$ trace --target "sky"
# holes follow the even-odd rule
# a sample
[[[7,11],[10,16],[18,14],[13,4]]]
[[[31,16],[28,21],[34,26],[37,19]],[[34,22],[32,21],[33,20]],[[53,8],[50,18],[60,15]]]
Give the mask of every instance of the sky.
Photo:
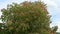
[[[47,9],[51,16],[51,18],[52,24],[51,22],[50,27],[56,26],[57,24],[58,28],[57,32],[60,32],[60,3],[59,5],[60,1],[60,0],[42,0],[46,5],[47,3]],[[12,4],[12,2],[16,3],[20,3],[26,1],[38,1],[36,0],[0,0],[0,17],[2,15],[1,10],[2,8],[6,8],[8,4]],[[0,22],[1,22],[1,21],[0,20]]]

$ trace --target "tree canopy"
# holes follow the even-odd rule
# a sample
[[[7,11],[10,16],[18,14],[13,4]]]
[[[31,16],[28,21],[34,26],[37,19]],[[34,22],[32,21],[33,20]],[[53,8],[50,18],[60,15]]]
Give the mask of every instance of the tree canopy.
[[[53,29],[52,31],[50,27],[50,23],[52,22],[50,21],[50,15],[48,15],[50,13],[47,10],[46,4],[44,4],[43,2],[38,2],[37,0],[36,2],[27,2],[26,0],[25,2],[18,4],[17,3],[12,3],[13,4],[7,5],[7,9],[4,8],[1,11],[2,12],[1,18],[2,22],[6,23],[4,24],[7,27],[4,29],[6,31],[6,33],[8,33],[8,34],[52,34],[53,33],[54,34],[55,32],[53,32],[53,30],[56,31],[57,30],[57,28],[55,30]]]

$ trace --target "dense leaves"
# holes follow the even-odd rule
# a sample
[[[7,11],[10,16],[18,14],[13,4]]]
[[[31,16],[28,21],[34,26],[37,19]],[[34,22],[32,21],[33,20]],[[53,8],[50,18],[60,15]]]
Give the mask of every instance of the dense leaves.
[[[1,20],[5,23],[6,28],[5,29],[7,32],[4,33],[13,34],[51,34],[51,32],[54,34],[51,29],[49,25],[50,25],[50,15],[47,14],[49,14],[46,8],[46,4],[45,4],[42,2],[37,2],[39,1],[33,2],[29,2],[25,1],[25,2],[19,4],[15,3],[11,4],[7,6],[7,9],[3,9],[1,10],[2,12]],[[55,31],[56,31],[56,30],[55,29]]]

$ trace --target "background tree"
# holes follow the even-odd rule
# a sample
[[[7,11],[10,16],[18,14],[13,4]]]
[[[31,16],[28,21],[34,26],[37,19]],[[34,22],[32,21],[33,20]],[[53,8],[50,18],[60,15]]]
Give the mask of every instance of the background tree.
[[[36,2],[27,2],[27,1],[24,2],[23,3],[17,4],[17,3],[14,3],[7,6],[7,9],[3,9],[1,10],[2,11],[2,16],[1,16],[1,19],[5,23],[5,25],[7,27],[6,29],[8,34],[9,33],[9,34],[52,34],[53,33],[54,34],[52,31],[50,27],[50,23],[52,23],[50,22],[50,15],[48,15],[49,14],[46,7],[46,4],[43,3],[43,2],[38,2],[37,0]],[[7,29],[8,29],[8,30]],[[52,33],[51,32],[52,32]]]

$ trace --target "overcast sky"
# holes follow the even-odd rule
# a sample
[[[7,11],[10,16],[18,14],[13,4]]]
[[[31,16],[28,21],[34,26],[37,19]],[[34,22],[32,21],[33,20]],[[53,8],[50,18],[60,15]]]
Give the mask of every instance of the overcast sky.
[[[60,0],[42,0],[43,2],[47,4],[47,9],[52,17],[51,18],[52,24],[51,22],[51,27],[54,26],[56,26],[57,24],[58,28],[58,32],[60,32]],[[7,6],[7,4],[11,4],[12,2],[19,3],[23,2],[24,1],[28,1],[26,0],[0,0],[0,16],[2,14],[1,11],[2,8],[6,8]],[[27,0],[30,1],[37,1],[35,0]],[[0,20],[0,22],[1,22],[1,21]]]

